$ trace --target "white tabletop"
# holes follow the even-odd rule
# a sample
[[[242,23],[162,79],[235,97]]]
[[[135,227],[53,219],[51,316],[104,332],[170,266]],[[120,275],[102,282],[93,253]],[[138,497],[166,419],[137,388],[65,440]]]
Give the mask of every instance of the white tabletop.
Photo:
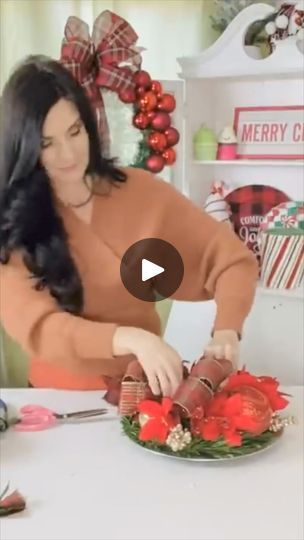
[[[114,410],[105,418],[84,423],[59,425],[44,432],[28,433],[6,432],[1,438],[1,486],[7,479],[25,495],[28,508],[22,513],[1,519],[0,540],[212,540],[303,540],[303,388],[288,388],[293,397],[289,411],[297,416],[299,425],[290,427],[277,444],[260,455],[230,462],[206,463],[195,463],[173,460],[147,452],[124,437]],[[32,403],[48,406],[60,413],[103,406],[100,392],[70,392],[28,389],[2,391],[1,397],[15,406]]]

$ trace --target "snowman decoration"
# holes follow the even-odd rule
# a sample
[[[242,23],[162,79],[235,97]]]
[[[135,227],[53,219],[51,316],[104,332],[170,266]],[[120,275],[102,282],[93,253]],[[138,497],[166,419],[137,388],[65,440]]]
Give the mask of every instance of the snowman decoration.
[[[295,3],[283,3],[279,9],[274,20],[267,23],[265,27],[265,31],[269,35],[270,45],[273,52],[277,41],[283,40],[291,36],[297,35],[297,40],[303,42],[304,36],[304,0],[301,0]]]

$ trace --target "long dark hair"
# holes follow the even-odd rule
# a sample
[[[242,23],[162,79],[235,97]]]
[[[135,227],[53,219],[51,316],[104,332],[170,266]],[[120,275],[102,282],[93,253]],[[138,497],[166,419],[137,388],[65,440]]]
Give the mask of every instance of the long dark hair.
[[[71,74],[60,63],[46,57],[32,56],[19,65],[6,84],[1,101],[0,206],[0,263],[7,264],[13,250],[21,250],[26,267],[35,279],[35,288],[39,290],[47,288],[63,310],[76,314],[81,314],[83,307],[83,290],[80,277],[68,248],[66,231],[54,204],[54,196],[48,176],[40,164],[42,129],[44,121],[51,107],[61,98],[69,100],[76,106],[89,138],[89,164],[86,172],[94,178],[106,178],[110,183],[126,181],[126,174],[114,165],[114,161],[103,157],[94,113],[84,91]]]

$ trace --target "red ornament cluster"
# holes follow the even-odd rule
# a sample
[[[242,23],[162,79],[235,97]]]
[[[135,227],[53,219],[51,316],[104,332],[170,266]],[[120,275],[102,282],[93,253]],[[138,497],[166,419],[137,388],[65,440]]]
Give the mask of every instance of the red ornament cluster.
[[[176,104],[174,96],[168,93],[164,93],[160,82],[155,80],[151,80],[149,73],[143,70],[135,72],[133,79],[135,87],[120,92],[119,97],[122,102],[127,103],[133,103],[135,106],[135,112],[133,120],[133,125],[140,130],[148,130],[146,142],[150,150],[150,154],[147,158],[145,164],[150,171],[156,173],[160,172],[166,165],[173,165],[176,159],[176,153],[173,147],[178,143],[180,137],[178,130],[171,126],[171,118],[170,114],[174,111]]]

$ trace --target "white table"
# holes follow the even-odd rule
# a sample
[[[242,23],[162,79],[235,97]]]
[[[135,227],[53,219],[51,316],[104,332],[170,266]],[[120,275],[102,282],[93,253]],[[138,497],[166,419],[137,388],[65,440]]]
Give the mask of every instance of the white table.
[[[288,388],[294,396],[289,411],[298,417],[299,425],[290,427],[278,444],[258,456],[228,463],[187,463],[151,454],[138,447],[122,436],[119,422],[112,408],[109,417],[80,424],[64,424],[44,432],[28,433],[7,432],[1,439],[1,485],[9,478],[12,487],[18,487],[26,497],[28,509],[22,513],[1,519],[1,540],[241,540],[299,540],[303,538],[303,388]],[[48,406],[59,412],[99,407],[103,405],[99,392],[69,392],[28,389],[2,391],[1,397],[16,406],[32,403]]]

